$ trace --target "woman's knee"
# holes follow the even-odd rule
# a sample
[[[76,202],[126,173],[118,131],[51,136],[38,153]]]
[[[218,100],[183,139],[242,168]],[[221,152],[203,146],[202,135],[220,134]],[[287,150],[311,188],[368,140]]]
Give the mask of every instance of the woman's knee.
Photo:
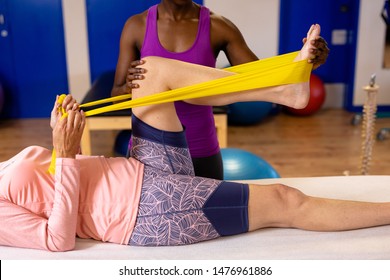
[[[279,184],[274,186],[274,198],[275,208],[278,213],[274,213],[277,217],[275,222],[277,226],[284,227],[295,227],[296,222],[298,217],[302,217],[302,215],[305,211],[304,209],[307,196],[297,189],[281,184]]]
[[[167,79],[168,81],[167,77],[168,71],[165,70],[168,68],[167,64],[167,60],[159,57],[150,56],[152,57],[146,57],[142,59],[146,62],[141,67],[147,71],[144,75],[144,79],[138,80],[136,81],[139,86],[140,87],[132,89],[133,97],[137,97],[136,98],[150,95],[155,93],[162,92],[168,90]]]
[[[295,218],[299,216],[298,213],[303,209],[302,207],[305,203],[307,196],[298,190],[282,184],[274,184],[266,186],[260,186],[252,185],[250,186],[249,205],[249,220],[250,230],[254,230],[266,227],[293,227]]]
[[[274,191],[275,199],[285,208],[289,211],[296,209],[299,209],[305,201],[306,197],[302,192],[297,189],[288,186],[283,184],[276,184],[274,187]]]

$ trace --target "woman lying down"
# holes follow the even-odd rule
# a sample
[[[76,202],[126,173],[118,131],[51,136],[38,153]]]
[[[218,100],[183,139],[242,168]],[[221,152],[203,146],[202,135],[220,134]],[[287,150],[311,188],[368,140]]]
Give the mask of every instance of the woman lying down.
[[[0,245],[60,251],[73,250],[76,237],[87,238],[126,245],[147,246],[178,245],[190,244],[223,236],[233,235],[268,227],[282,227],[321,231],[339,231],[390,224],[390,203],[371,203],[325,199],[307,196],[298,190],[281,184],[265,185],[252,185],[195,177],[182,125],[177,117],[173,104],[169,103],[133,108],[132,124],[133,134],[132,158],[107,158],[100,156],[78,156],[80,142],[85,123],[85,116],[72,96],[68,95],[61,105],[56,100],[51,117],[51,126],[53,130],[53,143],[56,154],[55,175],[47,172],[51,159],[51,151],[37,146],[28,147],[9,160],[0,164]],[[148,57],[143,67],[147,69],[147,76],[140,83],[139,89],[133,90],[133,99],[159,92],[232,75],[228,72],[156,57]],[[268,101],[297,108],[305,107],[309,97],[309,88],[307,83],[278,86],[185,101],[194,104],[220,105],[241,101]],[[313,46],[306,42],[296,60],[309,60]],[[312,27],[308,35],[308,41],[313,40],[319,35],[319,26]],[[67,118],[61,118],[58,108],[60,105],[68,112]]]

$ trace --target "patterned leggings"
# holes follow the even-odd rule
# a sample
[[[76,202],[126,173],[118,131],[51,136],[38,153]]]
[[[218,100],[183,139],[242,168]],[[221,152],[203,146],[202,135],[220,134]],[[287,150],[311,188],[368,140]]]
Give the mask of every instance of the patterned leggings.
[[[157,246],[166,245],[178,245],[189,244],[218,237],[219,235],[204,214],[202,207],[207,199],[214,191],[221,181],[184,175],[167,172],[170,168],[170,164],[177,166],[180,171],[185,173],[185,166],[192,166],[192,164],[180,164],[181,160],[175,161],[172,157],[168,162],[162,163],[160,158],[157,163],[149,156],[140,160],[144,163],[148,161],[149,165],[145,165],[143,185],[141,193],[139,210],[136,224],[129,245]],[[133,136],[133,144],[136,150],[137,145],[162,146]],[[175,159],[182,159],[182,152],[189,151],[186,149],[175,149],[172,152],[171,147],[166,151],[177,156]],[[160,150],[158,147],[149,147],[149,152]],[[161,169],[153,167],[156,163]]]
[[[136,136],[140,134],[137,130],[141,123],[142,128],[147,130],[147,136],[165,132],[149,127],[138,119],[135,126],[133,118],[132,157],[145,164],[143,182],[136,224],[128,245],[151,246],[176,245],[184,245],[217,238],[221,235],[206,216],[205,206],[219,186],[225,182],[217,180],[199,177],[194,177],[194,170],[188,148],[177,144],[169,145],[164,143],[170,141],[169,136],[160,135],[163,140],[156,141]],[[214,209],[210,209],[210,217],[214,215]],[[245,213],[248,206],[241,206]]]

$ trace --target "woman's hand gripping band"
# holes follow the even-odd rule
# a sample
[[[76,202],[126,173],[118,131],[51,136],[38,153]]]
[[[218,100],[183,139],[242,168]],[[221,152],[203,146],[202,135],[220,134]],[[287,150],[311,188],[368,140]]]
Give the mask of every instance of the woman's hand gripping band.
[[[75,158],[76,154],[79,153],[79,149],[74,148],[79,146],[85,125],[85,116],[84,112],[79,110],[79,105],[71,95],[61,94],[63,95],[58,96],[55,104],[51,113],[51,117],[50,124],[53,130],[53,150],[51,163],[48,171],[53,175],[55,172],[55,162],[57,157],[68,158]]]

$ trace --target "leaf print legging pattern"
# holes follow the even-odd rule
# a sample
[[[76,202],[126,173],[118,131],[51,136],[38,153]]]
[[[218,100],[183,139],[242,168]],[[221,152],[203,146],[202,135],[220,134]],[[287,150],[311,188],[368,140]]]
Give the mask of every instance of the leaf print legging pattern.
[[[144,164],[144,176],[136,224],[128,245],[149,246],[166,246],[190,244],[216,238],[220,236],[246,232],[248,227],[247,218],[248,185],[228,182],[194,176],[192,162],[183,132],[169,132],[161,131],[147,125],[133,115],[132,156]],[[229,219],[221,219],[225,214],[229,215]],[[213,220],[220,220],[214,224]],[[232,218],[231,214],[238,219]]]
[[[184,175],[164,173],[149,166],[145,166],[144,173],[144,178],[136,224],[129,245],[154,246],[181,245],[194,243],[219,237],[219,235],[205,215],[202,208],[206,200],[219,184],[218,181],[204,178],[200,178]]]

